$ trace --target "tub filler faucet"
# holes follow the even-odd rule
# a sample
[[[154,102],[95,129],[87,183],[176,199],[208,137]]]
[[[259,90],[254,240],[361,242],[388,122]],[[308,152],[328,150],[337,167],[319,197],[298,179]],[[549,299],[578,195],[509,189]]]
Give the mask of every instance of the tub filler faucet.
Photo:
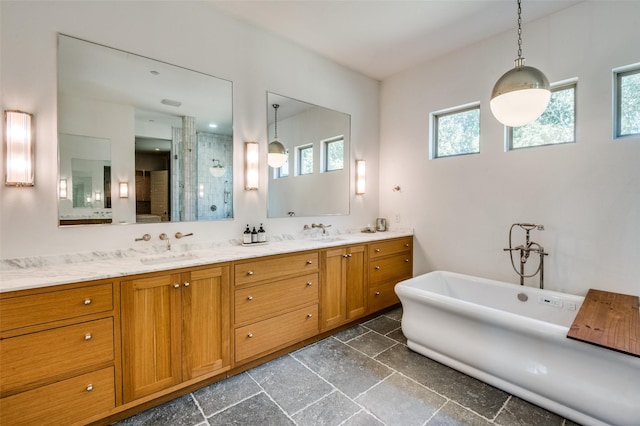
[[[539,289],[544,289],[544,256],[548,255],[541,245],[531,240],[530,233],[533,230],[544,231],[544,226],[539,224],[525,223],[513,223],[509,231],[509,247],[503,250],[509,252],[512,266],[514,270],[520,277],[520,285],[524,285],[524,279],[532,277],[539,273],[540,273]],[[540,258],[538,268],[531,274],[526,275],[524,268],[532,252],[539,254]],[[517,246],[513,248],[512,241],[512,232],[515,226],[524,230],[526,234],[525,239],[525,243]],[[513,251],[519,251],[520,259],[520,266],[519,271],[516,267],[513,257]]]

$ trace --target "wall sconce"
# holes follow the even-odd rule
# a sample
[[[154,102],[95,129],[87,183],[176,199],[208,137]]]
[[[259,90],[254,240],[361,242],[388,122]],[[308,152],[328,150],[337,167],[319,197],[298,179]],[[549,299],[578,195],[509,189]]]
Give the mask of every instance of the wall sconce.
[[[119,185],[119,197],[122,198],[128,198],[129,196],[129,189],[128,182],[120,182]]]
[[[5,169],[5,185],[10,186],[34,186],[34,160],[33,115],[25,112],[14,110],[4,110],[5,128],[5,135],[4,152],[6,160]]]
[[[59,198],[62,199],[66,199],[68,195],[67,188],[67,179],[60,179],[59,184]]]
[[[356,195],[360,195],[365,193],[366,169],[366,164],[364,160],[356,160]]]
[[[259,185],[259,146],[257,142],[245,142],[245,190],[257,190]]]

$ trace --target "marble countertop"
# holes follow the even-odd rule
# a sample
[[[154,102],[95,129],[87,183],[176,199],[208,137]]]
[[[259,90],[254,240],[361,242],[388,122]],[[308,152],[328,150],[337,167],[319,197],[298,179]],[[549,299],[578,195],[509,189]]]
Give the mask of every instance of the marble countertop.
[[[161,245],[146,249],[131,249],[29,258],[7,259],[0,260],[0,293],[28,289],[86,281],[119,277],[130,275],[254,258],[258,257],[338,246],[370,242],[413,235],[412,230],[369,233],[353,233],[322,235],[304,238],[298,238],[288,235],[274,237],[266,244],[244,246],[236,240],[195,245],[174,245],[170,251]]]

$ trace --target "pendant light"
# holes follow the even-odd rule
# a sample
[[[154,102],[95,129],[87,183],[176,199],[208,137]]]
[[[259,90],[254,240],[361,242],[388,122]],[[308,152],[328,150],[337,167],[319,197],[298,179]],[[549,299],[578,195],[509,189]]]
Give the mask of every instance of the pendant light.
[[[492,112],[496,119],[507,126],[514,127],[522,126],[536,120],[545,110],[549,102],[551,94],[549,82],[546,76],[539,70],[533,67],[525,66],[525,58],[522,57],[521,0],[518,0],[518,56],[515,60],[515,68],[504,74],[496,83],[492,91],[490,106]]]
[[[276,104],[271,105],[275,111],[274,140],[269,144],[268,157],[268,165],[274,168],[278,168],[282,166],[286,162],[287,158],[287,154],[284,145],[279,142],[277,132],[277,111],[280,105]]]

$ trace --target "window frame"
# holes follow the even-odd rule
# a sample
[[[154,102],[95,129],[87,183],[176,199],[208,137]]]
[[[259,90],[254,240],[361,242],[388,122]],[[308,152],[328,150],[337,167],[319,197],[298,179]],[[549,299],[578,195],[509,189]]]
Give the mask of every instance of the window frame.
[[[312,143],[306,144],[296,147],[296,176],[304,176],[313,174],[313,163],[314,151],[313,153],[314,148]],[[310,173],[302,173],[302,152],[308,149],[310,149],[312,154],[312,165]]]
[[[339,135],[331,138],[325,139],[321,141],[322,151],[322,161],[323,159],[322,171],[323,173],[339,171],[344,170],[345,159],[344,146],[345,141],[343,135]],[[330,165],[329,156],[329,145],[339,142],[342,142],[342,168],[329,169],[329,163]]]
[[[274,179],[280,179],[284,178],[289,177],[290,173],[290,164],[289,157],[290,159],[289,153],[289,149],[285,150],[286,160],[284,164],[280,167],[274,169]],[[282,173],[285,168],[285,167],[286,165],[286,173]]]
[[[558,92],[573,89],[573,112],[574,118],[573,123],[573,137],[571,141],[557,142],[551,142],[543,144],[518,147],[513,147],[513,127],[505,126],[505,152],[514,151],[533,148],[544,147],[577,143],[577,117],[578,81],[577,77],[572,79],[564,80],[551,84],[552,97],[554,92]]]
[[[621,134],[622,117],[621,110],[621,81],[624,76],[640,74],[640,63],[637,63],[614,69],[612,73],[613,79],[613,83],[612,94],[613,98],[612,102],[613,108],[613,122],[612,120],[613,128],[613,140],[619,139],[636,138],[640,137],[640,132],[638,133]]]
[[[480,154],[480,140],[478,142],[478,151],[447,155],[438,155],[438,123],[440,118],[452,115],[463,113],[474,110],[478,110],[478,121],[479,137],[480,139],[481,126],[481,105],[479,101],[466,104],[433,112],[430,113],[430,153],[429,158],[430,160]]]

